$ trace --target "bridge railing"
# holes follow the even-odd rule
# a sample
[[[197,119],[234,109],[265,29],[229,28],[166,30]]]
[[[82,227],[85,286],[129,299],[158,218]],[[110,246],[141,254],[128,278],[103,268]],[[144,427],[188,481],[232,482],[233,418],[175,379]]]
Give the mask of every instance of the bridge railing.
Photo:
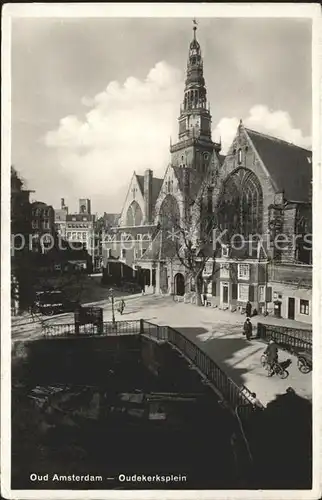
[[[141,320],[141,333],[152,337],[159,341],[167,341],[168,339],[168,326],[160,325],[144,320]]]
[[[253,411],[254,405],[254,401],[251,396],[251,392],[245,388],[240,388],[209,356],[191,341],[182,334],[169,326],[168,328],[168,342],[178,348],[206,377],[217,389],[228,404],[233,410],[240,406],[240,411],[241,415],[247,417]]]
[[[108,335],[109,334],[140,334],[141,332],[140,320],[122,320],[124,321],[110,322],[103,322],[103,333]]]
[[[60,337],[64,336],[75,335],[75,324],[73,323],[64,323],[60,324],[46,324],[42,325],[42,332],[45,337]]]
[[[126,321],[108,322],[103,322],[103,331],[100,331],[96,325],[90,324],[80,325],[78,334],[75,333],[75,323],[48,324],[44,324],[42,327],[43,336],[48,337],[58,337],[73,336],[77,337],[82,336],[97,336],[104,335],[127,334],[140,334],[141,330],[141,325],[140,320],[124,320]]]
[[[158,325],[148,321],[142,320],[129,320],[113,322],[103,322],[103,333],[98,332],[96,325],[81,325],[79,334],[75,334],[75,327],[74,323],[62,324],[53,324],[43,325],[43,333],[45,337],[93,336],[127,334],[133,334],[137,335],[142,334],[148,335],[159,341],[167,341],[174,346],[194,364],[202,373],[207,379],[211,383],[215,386],[222,396],[232,409],[240,408],[241,415],[247,416],[253,411],[254,403],[250,392],[246,387],[240,388],[209,356],[191,341],[178,331],[166,325]]]
[[[262,339],[266,341],[274,340],[274,341],[282,346],[286,349],[291,351],[296,350],[304,350],[312,353],[312,331],[308,330],[304,330],[280,326],[258,323],[257,328],[257,336]]]

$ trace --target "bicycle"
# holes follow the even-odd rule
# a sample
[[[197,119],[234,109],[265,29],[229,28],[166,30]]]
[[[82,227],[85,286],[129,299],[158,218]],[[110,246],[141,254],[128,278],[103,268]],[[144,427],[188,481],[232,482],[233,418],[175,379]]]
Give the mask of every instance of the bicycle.
[[[275,373],[280,379],[285,379],[289,376],[289,372],[285,369],[278,362],[268,363],[267,356],[266,354],[262,354],[260,361],[264,369],[268,370],[267,371],[268,376],[273,376]]]
[[[298,355],[297,366],[300,372],[304,374],[306,374],[312,371],[312,357],[313,356],[308,353],[304,352],[299,352]]]

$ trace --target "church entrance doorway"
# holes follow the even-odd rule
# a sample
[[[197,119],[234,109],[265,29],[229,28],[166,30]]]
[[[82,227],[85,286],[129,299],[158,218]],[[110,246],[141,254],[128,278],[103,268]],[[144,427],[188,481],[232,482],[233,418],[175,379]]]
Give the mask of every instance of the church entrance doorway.
[[[175,295],[183,296],[185,292],[185,283],[183,274],[179,273],[178,272],[175,276],[174,282],[175,286]]]

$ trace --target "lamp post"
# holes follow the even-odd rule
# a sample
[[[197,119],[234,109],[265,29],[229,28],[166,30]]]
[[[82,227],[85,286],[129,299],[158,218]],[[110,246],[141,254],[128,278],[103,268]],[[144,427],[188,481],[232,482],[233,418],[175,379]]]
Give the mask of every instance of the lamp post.
[[[115,323],[115,318],[114,301],[114,292],[113,288],[110,288],[109,292],[110,292],[111,301],[112,311],[112,322],[114,326]]]
[[[242,436],[245,443],[248,455],[251,463],[253,463],[253,456],[251,452],[248,440],[245,434],[243,425],[239,415],[239,409],[243,407],[247,407],[250,405],[246,404],[240,404],[235,407],[235,411],[234,411],[237,418],[237,419]]]

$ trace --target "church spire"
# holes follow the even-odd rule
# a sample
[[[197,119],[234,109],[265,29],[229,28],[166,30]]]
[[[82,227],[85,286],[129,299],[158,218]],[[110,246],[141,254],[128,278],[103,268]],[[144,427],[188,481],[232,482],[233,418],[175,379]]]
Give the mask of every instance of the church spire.
[[[194,40],[196,40],[196,36],[197,24],[198,24],[196,20],[197,19],[193,19],[193,26],[194,36]]]
[[[193,169],[204,175],[211,157],[214,151],[219,152],[221,148],[221,144],[212,142],[210,107],[207,102],[207,93],[203,71],[203,61],[200,44],[197,38],[197,22],[194,18],[192,22],[192,39],[189,44],[188,49],[188,55],[185,84],[183,101],[180,107],[180,115],[178,119],[179,127],[178,142],[170,146],[171,160],[171,164],[179,168],[185,166],[186,168]]]
[[[189,49],[185,84],[184,97],[179,120],[179,139],[185,139],[189,137],[197,138],[202,137],[211,141],[211,118],[209,109],[207,107],[207,94],[203,72],[203,62],[201,48],[196,36],[197,26],[197,21],[193,18],[193,38],[189,45]]]

